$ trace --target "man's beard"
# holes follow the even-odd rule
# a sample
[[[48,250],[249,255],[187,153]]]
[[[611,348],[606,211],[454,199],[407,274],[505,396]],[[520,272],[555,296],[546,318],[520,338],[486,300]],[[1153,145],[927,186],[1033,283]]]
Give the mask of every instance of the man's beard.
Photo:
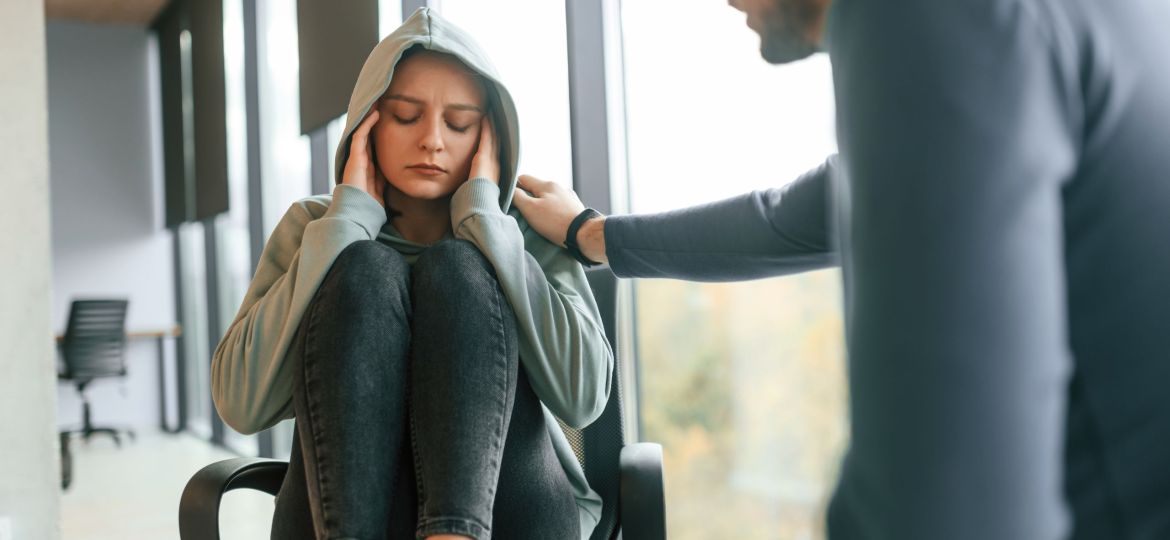
[[[764,60],[772,64],[784,64],[804,59],[820,50],[817,45],[793,35],[769,35],[761,38],[760,52]]]
[[[816,25],[821,14],[816,6],[817,2],[808,0],[775,0],[775,10],[765,17],[763,30],[759,32],[761,39],[760,52],[764,60],[772,64],[785,64],[806,58],[820,50],[820,44],[809,38],[810,31]]]

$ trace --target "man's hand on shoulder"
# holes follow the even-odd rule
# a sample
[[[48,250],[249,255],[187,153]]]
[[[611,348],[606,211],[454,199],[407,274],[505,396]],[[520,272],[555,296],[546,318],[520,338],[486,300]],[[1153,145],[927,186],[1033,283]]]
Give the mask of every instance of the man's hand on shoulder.
[[[532,227],[545,238],[556,245],[564,246],[569,225],[575,217],[586,208],[573,191],[551,181],[544,181],[528,175],[520,175],[513,197],[513,203]],[[578,232],[577,241],[582,253],[591,260],[606,263],[604,231],[605,216],[592,218],[582,225]]]

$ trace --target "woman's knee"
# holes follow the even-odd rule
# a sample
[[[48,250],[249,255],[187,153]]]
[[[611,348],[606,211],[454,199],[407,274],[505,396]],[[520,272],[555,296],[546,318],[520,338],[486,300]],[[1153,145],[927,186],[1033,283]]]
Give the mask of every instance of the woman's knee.
[[[432,302],[444,297],[463,298],[481,296],[488,293],[493,293],[499,288],[494,270],[486,258],[473,243],[460,239],[454,239],[441,242],[429,248],[420,255],[412,270],[413,288],[417,297]]]
[[[492,266],[474,244],[463,240],[448,240],[433,246],[421,255],[414,265],[412,273],[412,296],[413,300],[412,341],[417,361],[421,358],[467,359],[472,362],[481,362],[484,354],[495,350],[509,363],[514,362],[518,343],[518,330],[514,312],[497,279]]]
[[[393,249],[373,241],[359,241],[348,246],[340,253],[317,290],[300,326],[306,370],[317,369],[317,379],[334,381],[328,386],[349,386],[376,382],[383,386],[388,379],[398,378],[404,364],[409,343],[411,309],[409,295],[409,268],[402,256]],[[318,359],[328,361],[328,369],[322,370],[313,367]]]
[[[372,240],[365,240],[350,244],[337,257],[318,289],[316,296],[316,302],[330,304],[331,309],[355,314],[376,315],[401,310],[409,310],[410,269],[404,258],[394,249]]]

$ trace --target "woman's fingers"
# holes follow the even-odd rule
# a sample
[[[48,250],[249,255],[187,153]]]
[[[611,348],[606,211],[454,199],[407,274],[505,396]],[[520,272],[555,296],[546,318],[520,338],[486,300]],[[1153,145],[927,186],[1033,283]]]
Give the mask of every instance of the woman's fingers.
[[[355,129],[351,137],[351,144],[349,162],[346,167],[347,171],[352,168],[354,173],[362,173],[367,172],[370,153],[370,141],[369,134],[372,127],[378,120],[379,114],[377,110],[373,110]]]
[[[380,117],[380,112],[374,107],[359,126],[359,130],[363,133],[363,137],[370,130]]]
[[[379,118],[379,111],[373,110],[359,125],[354,131],[351,142],[351,153],[356,153],[360,152],[364,155],[366,155],[369,137],[368,136],[370,131]]]
[[[499,183],[500,169],[492,121],[485,115],[481,123],[478,146],[472,160],[472,164],[468,179],[486,178],[494,182]]]
[[[380,195],[381,187],[372,157],[374,154],[373,139],[370,135],[372,129],[379,119],[380,115],[375,108],[354,130],[351,136],[351,147],[343,173],[342,183],[360,188],[382,203]]]
[[[480,141],[479,144],[481,150],[488,150],[494,154],[495,148],[494,127],[491,121],[490,117],[485,116],[481,125]]]

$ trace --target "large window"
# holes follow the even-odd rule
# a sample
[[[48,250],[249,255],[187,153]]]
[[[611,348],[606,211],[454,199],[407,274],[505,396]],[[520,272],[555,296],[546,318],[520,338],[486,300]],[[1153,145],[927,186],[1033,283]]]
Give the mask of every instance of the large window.
[[[206,261],[205,254],[204,229],[202,223],[184,223],[176,228],[176,240],[179,244],[179,293],[181,298],[183,327],[182,344],[186,365],[188,429],[203,437],[211,437],[211,420],[210,359],[212,351],[208,350]]]
[[[478,0],[442,0],[439,7],[443,16],[469,33],[486,51],[512,96],[518,110],[521,138],[519,172],[568,185],[572,184],[565,4],[559,1],[539,0],[508,0],[489,2]]]
[[[218,298],[217,299],[219,328],[215,329],[218,336],[223,336],[234,319],[252,278],[249,218],[247,123],[245,84],[243,8],[242,0],[223,0],[225,87],[227,122],[228,179],[229,211],[215,217]],[[256,437],[242,435],[229,428],[225,428],[225,444],[246,455],[257,455],[259,450]]]
[[[222,327],[219,331],[225,331],[232,321],[252,278],[249,236],[249,217],[247,119],[245,86],[242,0],[224,0],[224,43],[227,125],[229,211],[217,217],[218,249],[217,259],[220,269],[219,289],[220,319]]]
[[[310,147],[308,136],[301,135],[299,105],[299,65],[295,0],[257,0],[257,11],[259,46],[259,81],[261,136],[260,154],[263,183],[263,218],[265,240],[269,237],[272,230],[293,202],[310,195]]]
[[[642,439],[663,443],[666,461],[668,526],[672,538],[823,538],[823,515],[847,433],[839,277],[834,270],[738,284],[703,284],[664,280],[641,280],[635,285],[637,348],[640,370]],[[636,213],[668,210],[787,183],[834,152],[832,86],[828,60],[822,55],[790,66],[769,66],[758,55],[758,37],[744,25],[743,15],[719,2],[686,3],[685,8],[669,0],[623,1],[622,15],[626,78],[631,207]]]
[[[311,158],[309,137],[300,132],[298,35],[296,0],[257,0],[258,69],[260,140],[260,155],[262,187],[263,235],[266,243],[279,220],[294,202],[311,194],[310,173]],[[271,429],[273,456],[285,459],[289,456],[294,435],[294,425],[291,420],[282,422]]]
[[[634,288],[641,439],[664,444],[667,472],[667,511],[671,538],[823,538],[823,516],[847,433],[845,373],[838,272],[832,270],[738,284],[701,284],[667,280],[640,280]],[[758,55],[758,37],[744,25],[743,15],[719,2],[678,3],[667,0],[626,0],[621,7],[626,124],[611,122],[610,130],[627,130],[630,210],[656,212],[724,198],[755,189],[782,186],[834,153],[832,84],[828,59],[821,55],[789,66],[769,66]],[[262,221],[265,239],[292,202],[310,193],[310,144],[299,130],[296,0],[257,0],[260,112],[261,148],[244,150],[239,0],[224,0],[228,80],[230,212],[216,221],[220,320],[227,326],[250,279],[245,155],[258,151],[263,175]],[[520,118],[522,150],[519,171],[571,185],[572,173],[565,2],[542,0],[442,0],[442,15],[471,33],[486,50],[515,99]],[[195,223],[178,229],[185,261],[181,278],[189,379],[199,391],[189,392],[192,429],[209,432],[208,341],[207,314],[203,226]],[[381,34],[391,32],[400,19],[399,1],[382,0]],[[273,431],[276,457],[286,457],[292,441],[291,422]],[[345,117],[327,126],[328,156],[331,161]],[[228,435],[228,443],[251,454],[253,442]]]

